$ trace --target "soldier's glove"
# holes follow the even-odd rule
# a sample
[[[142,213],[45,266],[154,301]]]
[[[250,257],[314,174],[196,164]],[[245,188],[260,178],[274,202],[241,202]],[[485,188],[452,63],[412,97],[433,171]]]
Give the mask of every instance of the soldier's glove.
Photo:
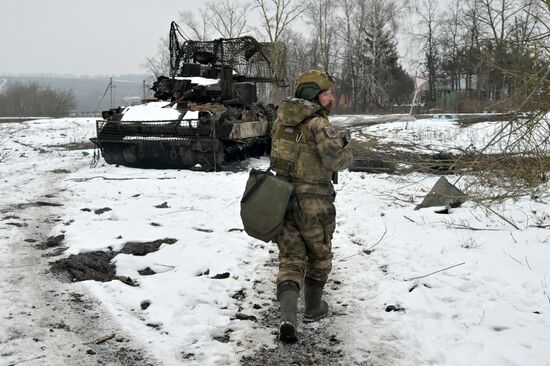
[[[350,143],[352,139],[351,134],[351,132],[349,128],[346,128],[346,129],[340,132],[341,137],[343,141],[343,145],[344,147]]]

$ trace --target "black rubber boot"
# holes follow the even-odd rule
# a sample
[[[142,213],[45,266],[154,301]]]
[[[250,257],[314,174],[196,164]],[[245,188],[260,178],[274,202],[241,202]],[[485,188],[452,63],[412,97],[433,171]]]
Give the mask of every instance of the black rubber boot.
[[[321,299],[324,286],[325,282],[316,280],[306,277],[304,283],[304,297],[305,303],[304,318],[304,322],[313,322],[318,320],[326,316],[328,312],[328,306],[327,302]]]
[[[292,343],[298,340],[296,331],[297,325],[297,306],[299,294],[299,287],[294,281],[283,281],[278,285],[277,292],[277,297],[280,303],[280,311],[279,340],[285,342]]]

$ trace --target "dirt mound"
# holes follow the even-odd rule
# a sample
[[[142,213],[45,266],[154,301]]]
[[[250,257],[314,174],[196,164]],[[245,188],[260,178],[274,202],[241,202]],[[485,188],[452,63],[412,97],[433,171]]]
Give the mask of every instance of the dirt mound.
[[[51,271],[55,273],[61,273],[68,274],[73,281],[79,281],[92,280],[104,282],[110,281],[115,278],[116,270],[115,266],[110,262],[117,253],[112,251],[107,252],[99,251],[95,251],[93,252],[83,253],[76,255],[72,255],[54,262],[51,265]]]
[[[148,242],[127,242],[121,250],[120,253],[126,254],[130,254],[138,256],[143,256],[149,253],[157,251],[162,244],[173,244],[178,240],[171,238],[166,238]]]
[[[103,282],[110,281],[114,279],[118,279],[128,284],[133,284],[130,278],[120,278],[116,276],[116,267],[111,262],[114,257],[120,253],[141,256],[157,251],[162,244],[173,244],[178,240],[171,238],[166,238],[148,242],[127,242],[120,251],[98,251],[82,253],[70,256],[51,263],[50,268],[53,273],[67,275],[74,282],[78,281],[93,280]]]

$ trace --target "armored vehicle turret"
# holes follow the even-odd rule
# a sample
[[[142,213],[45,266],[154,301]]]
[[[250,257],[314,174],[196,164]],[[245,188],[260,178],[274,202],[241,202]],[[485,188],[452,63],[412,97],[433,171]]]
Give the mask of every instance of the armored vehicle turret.
[[[103,157],[107,163],[139,167],[164,168],[183,168],[200,167],[205,170],[220,170],[228,162],[244,159],[249,156],[260,156],[270,151],[270,129],[275,117],[276,106],[258,102],[258,88],[261,87],[265,94],[286,84],[285,47],[279,43],[261,43],[250,37],[204,41],[182,40],[177,24],[172,22],[170,32],[170,76],[159,76],[152,87],[156,101],[132,107],[120,107],[103,112],[103,119],[96,122],[97,137],[90,140],[101,150]]]

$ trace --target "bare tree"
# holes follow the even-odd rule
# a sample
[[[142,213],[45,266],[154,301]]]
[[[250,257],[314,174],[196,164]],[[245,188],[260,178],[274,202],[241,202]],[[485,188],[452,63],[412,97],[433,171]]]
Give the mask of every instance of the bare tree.
[[[526,71],[531,67],[532,61],[531,55],[525,52],[526,46],[534,35],[539,33],[537,28],[540,28],[539,18],[543,7],[539,1],[533,0],[479,0],[479,21],[481,25],[481,41],[480,47],[482,56],[477,66],[480,71],[477,75],[481,85],[487,92],[486,98],[492,101],[497,101],[506,109],[507,100],[513,104],[519,103],[509,100],[510,95],[523,83],[523,79],[514,77],[510,70],[522,70]]]
[[[229,0],[209,0],[205,6],[208,24],[215,30],[220,37],[227,38],[236,38],[245,35],[249,30],[247,23],[248,13],[252,5],[249,1]]]
[[[214,37],[229,38],[236,38],[247,34],[250,30],[248,24],[247,17],[252,5],[250,1],[234,0],[209,0],[202,5],[198,10],[198,15],[189,10],[181,11],[179,15],[179,19],[184,37],[189,39],[202,41],[210,39]]]
[[[295,0],[254,0],[255,8],[260,12],[262,19],[262,26],[264,29],[270,42],[275,42],[280,41],[282,35],[289,27],[292,22],[302,13],[304,9],[300,2]]]
[[[336,19],[336,8],[337,4],[332,0],[311,0],[306,4],[305,13],[309,19],[310,25],[312,30],[314,50],[320,67],[329,73],[334,74],[335,64],[335,51],[336,45],[334,41],[335,37]]]
[[[179,21],[183,34],[186,38],[201,41],[207,40],[210,38],[208,30],[208,21],[209,17],[205,8],[198,8],[199,16],[197,21],[193,12],[188,10],[181,11],[179,14]]]
[[[432,102],[436,100],[436,81],[439,58],[438,51],[438,43],[440,23],[438,20],[442,18],[441,17],[436,0],[423,0],[420,8],[417,8],[417,13],[421,20],[419,23],[423,28],[423,32],[419,36],[423,39],[425,47],[425,64],[428,76],[429,97]]]
[[[354,91],[355,106],[357,110],[363,111],[369,108],[381,108],[388,100],[388,88],[392,78],[392,72],[397,63],[396,43],[394,37],[396,26],[396,10],[395,3],[391,0],[357,0],[356,6],[353,17],[353,30],[354,38],[352,44],[353,62],[356,68],[357,86]]]
[[[461,25],[465,32],[464,36],[462,52],[464,56],[463,64],[466,80],[466,88],[468,92],[472,91],[474,86],[473,83],[474,77],[477,73],[477,65],[481,56],[481,41],[482,25],[480,20],[481,8],[480,0],[470,0],[466,2],[465,7],[462,11],[463,13]],[[479,99],[481,92],[481,87],[479,82],[476,82],[476,97]]]
[[[146,58],[145,62],[141,66],[148,74],[152,75],[156,78],[163,75],[170,75],[170,60],[168,40],[165,38],[161,38],[159,42],[158,47],[157,54],[154,56]]]
[[[462,15],[461,8],[461,4],[460,0],[453,0],[447,12],[444,12],[445,16],[442,25],[441,43],[442,47],[442,64],[441,66],[450,83],[452,90],[460,90],[461,86],[461,66],[462,62],[461,53],[461,43],[463,39],[463,31],[461,27],[461,19]]]
[[[480,0],[482,6],[484,11],[484,16],[480,20],[486,25],[497,47],[501,47],[508,37],[509,27],[506,26],[520,10],[515,3],[516,0]]]
[[[550,179],[550,51],[550,11],[540,2],[532,3],[533,7],[524,7],[525,14],[517,13],[513,25],[521,29],[511,32],[504,30],[509,34],[502,39],[502,45],[506,45],[508,61],[511,55],[531,55],[521,59],[521,63],[511,63],[508,69],[495,62],[493,69],[518,81],[516,91],[512,90],[512,97],[516,94],[520,103],[516,105],[517,110],[526,110],[525,114],[514,113],[514,118],[501,124],[495,133],[482,149],[478,151],[480,158],[474,162],[479,172],[476,179],[471,181],[467,189],[470,197],[486,200],[500,199],[528,194],[534,199],[547,191],[547,186],[540,185]],[[526,28],[521,20],[533,17],[536,23],[532,33],[526,32],[531,36],[518,38],[516,32],[522,33]],[[487,41],[503,30],[499,23],[495,21],[499,26],[489,27]],[[480,182],[491,188],[491,192],[486,192],[481,196],[476,190]],[[492,48],[486,48],[492,58],[491,50],[495,49],[494,44],[488,43]],[[499,154],[490,154],[491,150],[497,150]],[[485,64],[480,64],[479,68],[487,68]],[[492,19],[506,18],[492,16]],[[503,9],[500,2],[499,12]],[[526,0],[523,5],[530,1]]]
[[[287,64],[288,76],[290,80],[295,80],[302,72],[315,66],[314,53],[313,55],[311,44],[310,46],[311,41],[305,38],[302,34],[288,30],[283,36],[282,40],[287,48]]]
[[[354,51],[355,37],[355,31],[353,23],[354,16],[357,5],[357,0],[338,0],[339,6],[341,10],[341,14],[338,19],[338,24],[336,28],[336,32],[337,38],[343,46],[343,52],[340,53],[341,57],[339,61],[340,67],[336,73],[340,81],[340,90],[345,99],[344,102],[347,105],[351,105],[351,110],[356,111],[356,101],[355,97],[357,90],[357,68],[355,60],[356,54]]]

